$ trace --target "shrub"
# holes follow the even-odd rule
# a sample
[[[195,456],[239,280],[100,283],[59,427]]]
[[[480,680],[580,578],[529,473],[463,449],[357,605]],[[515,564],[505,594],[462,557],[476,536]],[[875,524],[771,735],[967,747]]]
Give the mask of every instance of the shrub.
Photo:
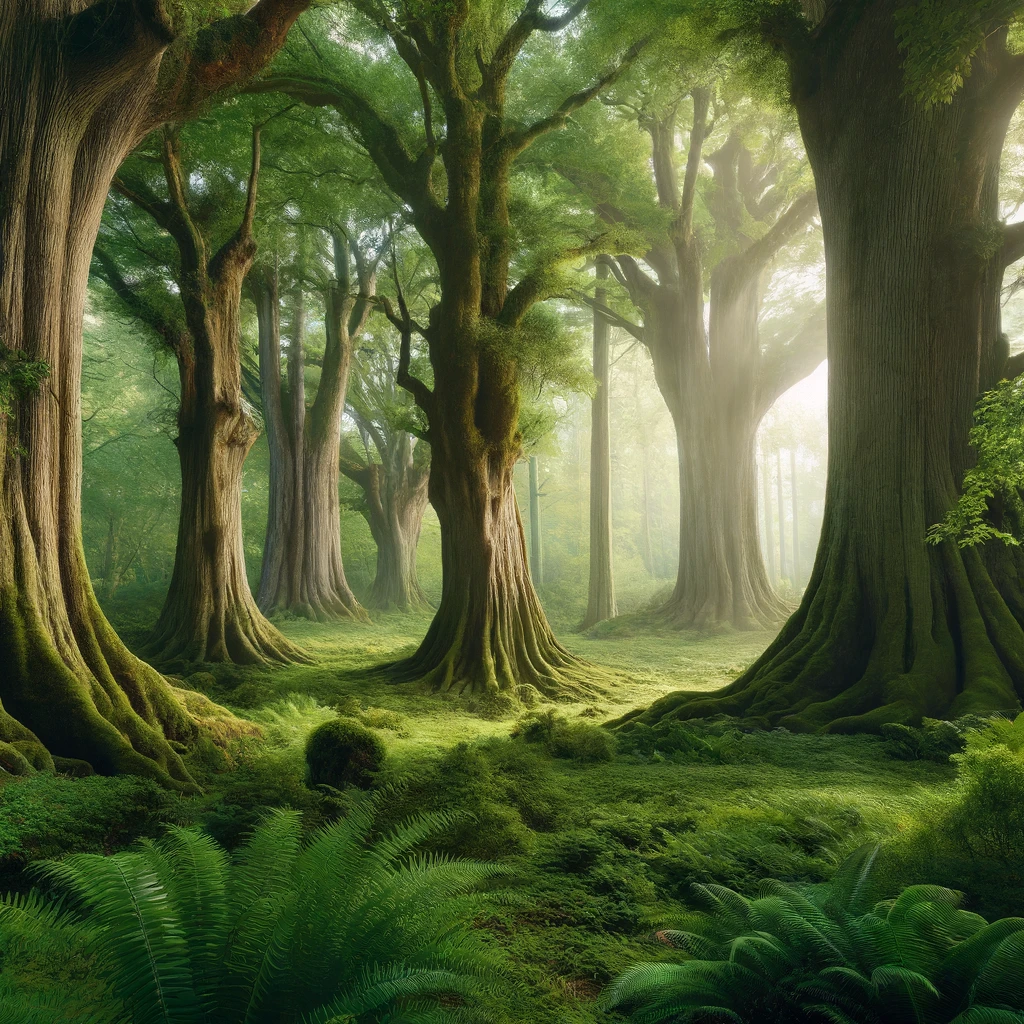
[[[591,763],[612,761],[616,750],[616,738],[605,729],[586,722],[572,722],[550,711],[529,715],[519,723],[513,731],[512,736],[520,737],[528,743],[541,744],[555,757]]]
[[[913,727],[896,723],[889,723],[881,725],[881,733],[886,741],[885,750],[890,757],[903,760],[915,760],[924,759],[942,763],[948,762],[950,756],[962,752],[965,746],[964,730],[951,722],[929,719],[924,719],[921,727]]]
[[[902,1024],[906,1021],[1024,1023],[1024,988],[1021,984],[1021,958],[1024,954],[1024,919],[1007,919],[991,924],[959,908],[959,894],[932,885],[907,888],[897,898],[871,906],[867,903],[874,852],[863,850],[848,861],[831,884],[801,887],[777,881],[764,882],[759,897],[750,899],[722,886],[697,886],[694,891],[708,911],[691,916],[684,929],[656,933],[661,942],[683,951],[688,959],[677,963],[649,963],[635,966],[616,979],[605,995],[605,1005],[626,1011],[634,1021],[655,1024],[710,1020],[754,1024],[830,1021],[834,1024]]]
[[[1014,752],[1004,745],[969,750],[956,757],[958,772],[958,797],[946,824],[945,832],[971,856],[997,859],[1005,863],[1024,864],[1024,751]]]
[[[221,847],[198,830],[172,829],[162,841],[109,857],[79,854],[45,867],[48,879],[82,910],[71,914],[35,895],[0,901],[0,942],[14,970],[29,956],[72,950],[92,955],[91,976],[105,983],[88,1015],[81,1016],[77,990],[66,985],[21,987],[8,970],[0,975],[1,1011],[18,1023],[73,1020],[154,1022],[215,1020],[222,1024],[285,1024],[336,1021],[364,1024],[400,1018],[437,1021],[466,1020],[467,1007],[491,990],[497,965],[470,927],[459,923],[488,904],[476,893],[501,870],[492,865],[412,856],[412,851],[448,821],[442,816],[420,816],[371,844],[376,802],[365,801],[346,818],[317,832],[304,844],[299,816],[291,811],[269,815],[232,862]],[[36,1012],[33,1005],[49,1005],[52,1016]]]
[[[1024,712],[1013,719],[994,717],[987,719],[977,727],[969,730],[966,737],[967,746],[971,749],[979,749],[996,745],[1002,745],[1014,752],[1024,751]]]
[[[71,778],[42,772],[0,783],[0,869],[17,870],[30,861],[76,852],[111,852],[143,836],[156,834],[161,820],[172,812],[176,800],[153,782],[132,776]]]
[[[367,728],[354,720],[338,718],[327,722],[314,729],[307,741],[305,751],[308,784],[313,788],[324,785],[337,789],[353,786],[369,789],[375,775],[382,767],[386,757],[386,749],[382,741]]]
[[[642,723],[634,723],[619,733],[619,747],[622,752],[639,754],[649,757],[667,757],[674,761],[697,763],[724,763],[733,760],[741,734],[735,727],[695,722],[683,722],[666,718],[652,727]]]

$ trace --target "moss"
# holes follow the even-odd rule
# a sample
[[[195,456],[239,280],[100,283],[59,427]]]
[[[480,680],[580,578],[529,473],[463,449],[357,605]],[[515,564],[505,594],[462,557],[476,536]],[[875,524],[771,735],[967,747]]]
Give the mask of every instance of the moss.
[[[596,725],[579,721],[572,721],[551,711],[529,715],[518,724],[513,734],[520,737],[528,743],[541,744],[555,757],[590,763],[611,761],[615,757],[616,739],[610,732]]]
[[[384,765],[386,749],[382,741],[371,731],[355,720],[339,718],[320,725],[310,735],[306,744],[307,782],[310,787],[327,786],[337,789],[353,786],[364,789],[370,788],[374,778]]]

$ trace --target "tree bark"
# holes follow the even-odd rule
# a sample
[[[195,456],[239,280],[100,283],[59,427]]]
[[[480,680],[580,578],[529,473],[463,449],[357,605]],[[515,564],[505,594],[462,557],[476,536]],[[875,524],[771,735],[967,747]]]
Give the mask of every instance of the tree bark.
[[[776,450],[776,480],[777,504],[779,512],[779,540],[780,576],[783,580],[788,578],[788,563],[786,551],[784,500],[784,479],[783,475],[781,449]]]
[[[368,461],[364,463],[342,457],[342,470],[362,488],[366,502],[366,515],[377,549],[376,574],[366,602],[372,607],[384,610],[395,609],[406,612],[428,608],[429,604],[419,584],[417,569],[417,549],[423,518],[428,502],[429,470],[415,465],[413,458],[413,439],[406,431],[398,431],[396,436],[377,446],[383,462]]]
[[[826,247],[830,377],[828,478],[823,528],[815,565],[801,606],[758,663],[718,696],[675,694],[654,705],[645,718],[730,713],[769,725],[837,731],[876,730],[885,722],[919,722],[922,716],[949,718],[970,713],[1017,712],[1024,693],[1024,554],[994,543],[980,549],[925,545],[924,534],[953,504],[971,456],[967,437],[986,364],[999,340],[999,295],[1004,265],[999,251],[998,172],[1007,126],[1024,87],[1019,60],[1006,54],[1005,33],[991,34],[972,62],[972,72],[951,102],[925,113],[905,96],[894,22],[895,0],[873,0],[842,31],[822,36],[808,53],[793,56],[796,104],[817,183]]]
[[[609,358],[611,329],[605,318],[595,311],[593,325],[593,369],[596,385],[591,411],[590,520],[588,605],[581,628],[585,630],[617,614],[614,586],[611,499],[610,384]],[[605,306],[607,294],[602,284],[609,274],[607,263],[601,260],[596,269],[598,285],[595,291],[595,304]]]
[[[82,3],[16,3],[0,3],[0,332],[5,346],[49,365],[49,378],[38,393],[18,398],[12,417],[0,419],[0,762],[7,771],[54,767],[53,757],[87,760],[99,772],[132,772],[183,789],[193,784],[172,742],[193,739],[198,726],[173,688],[126,649],[102,614],[89,580],[81,541],[81,329],[90,257],[109,183],[119,163],[141,137],[162,54],[172,37],[158,10],[143,4],[108,4],[82,10]]]
[[[166,598],[148,645],[148,654],[168,665],[229,661],[241,664],[302,660],[299,651],[264,618],[251,594],[246,571],[241,509],[243,463],[260,432],[242,390],[239,322],[242,286],[257,251],[252,232],[260,159],[259,132],[253,134],[253,157],[245,210],[238,230],[212,257],[202,230],[192,217],[187,198],[187,175],[183,170],[176,134],[166,131],[162,156],[171,201],[158,207],[150,203],[157,219],[174,237],[181,257],[178,281],[188,332],[176,349],[180,386],[177,446],[181,472],[182,490],[174,568]]]
[[[349,243],[341,233],[334,233],[335,276],[325,287],[326,315],[326,345],[320,383],[312,406],[307,409],[304,384],[304,315],[301,283],[296,292],[293,336],[289,347],[287,395],[281,385],[279,323],[276,280],[264,273],[252,283],[260,325],[260,369],[263,400],[271,443],[271,499],[258,604],[269,614],[285,612],[323,622],[349,618],[365,621],[367,617],[348,585],[342,560],[339,493],[341,424],[354,344],[364,325],[374,287],[372,275],[360,281],[361,295],[350,296]]]
[[[533,579],[538,586],[543,586],[544,580],[543,557],[543,540],[540,501],[539,460],[536,455],[530,455],[529,460],[530,547],[530,566]]]
[[[769,583],[773,583],[778,577],[776,572],[773,515],[771,503],[771,497],[769,461],[767,455],[762,454],[761,463],[763,520],[764,539],[763,548],[766,558]]]

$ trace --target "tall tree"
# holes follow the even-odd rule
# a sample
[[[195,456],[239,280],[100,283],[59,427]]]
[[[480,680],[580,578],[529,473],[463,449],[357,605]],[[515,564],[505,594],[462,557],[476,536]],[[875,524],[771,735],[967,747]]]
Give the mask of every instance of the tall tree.
[[[1009,19],[1024,8],[1019,2],[868,0],[862,3],[739,4],[737,28],[768,39],[786,61],[805,145],[815,174],[826,248],[830,383],[828,476],[824,520],[816,561],[801,606],[759,662],[719,696],[676,695],[655,706],[652,715],[726,712],[792,728],[875,729],[884,723],[1017,709],[1024,694],[1024,552],[999,543],[961,550],[952,542],[925,546],[921,538],[953,505],[972,455],[968,439],[975,399],[1007,371],[1007,351],[1000,333],[1000,289],[1006,265],[1024,252],[1024,227],[1006,227],[999,219],[1000,157],[1009,122],[1024,93],[1024,58],[1008,48]]]
[[[361,345],[359,363],[349,395],[349,412],[356,424],[362,448],[351,442],[343,447],[341,470],[361,488],[364,498],[364,512],[377,548],[376,574],[366,600],[370,607],[408,611],[428,608],[428,601],[420,586],[417,571],[417,547],[428,499],[430,445],[422,441],[423,424],[419,422],[406,392],[397,389],[398,352],[385,338],[375,336],[372,342]],[[421,375],[427,367],[416,368]]]
[[[286,381],[282,381],[278,282],[276,268],[262,268],[249,280],[259,319],[261,390],[270,446],[271,472],[270,507],[258,604],[268,612],[285,611],[320,621],[343,618],[367,618],[348,585],[343,566],[338,488],[342,422],[354,345],[364,329],[376,290],[376,266],[384,249],[380,232],[373,250],[371,236],[337,222],[329,231],[330,267],[319,282],[324,302],[326,339],[315,396],[308,409],[305,394],[304,279],[296,282],[291,336],[288,348]]]
[[[125,162],[114,181],[114,191],[154,223],[156,237],[139,252],[139,231],[126,210],[114,208],[117,225],[129,237],[120,244],[120,262],[111,246],[120,241],[104,230],[94,251],[94,267],[128,311],[149,326],[176,358],[179,380],[176,447],[181,469],[181,498],[174,568],[165,602],[146,653],[166,664],[231,661],[242,664],[293,660],[299,653],[261,614],[250,591],[244,554],[241,507],[243,465],[260,429],[243,394],[240,347],[240,312],[243,283],[256,255],[254,230],[261,151],[259,127],[253,130],[244,202],[232,203],[237,188],[230,135],[222,122],[207,140],[204,154],[199,139],[167,126],[153,145]],[[126,252],[156,263],[147,274],[134,274],[124,266]],[[173,253],[165,262],[160,251],[169,239]],[[211,160],[210,147],[215,139],[218,154]],[[171,296],[158,292],[173,283]]]
[[[515,693],[517,686],[531,685],[551,696],[581,683],[585,673],[554,637],[531,582],[522,523],[513,488],[513,469],[522,449],[518,425],[522,374],[551,345],[551,319],[533,311],[537,303],[558,290],[555,271],[560,264],[609,247],[605,238],[545,236],[532,247],[512,204],[518,158],[614,81],[640,49],[627,47],[624,60],[607,46],[596,61],[582,41],[576,45],[580,64],[594,66],[588,82],[561,51],[573,45],[569,27],[588,36],[582,1],[559,15],[545,15],[541,0],[527,0],[513,17],[504,2],[474,4],[464,0],[416,4],[353,0],[360,17],[347,20],[344,30],[356,45],[331,49],[331,29],[310,53],[299,49],[260,87],[284,92],[309,104],[334,106],[349,122],[394,193],[409,207],[412,224],[434,254],[441,294],[425,326],[396,317],[406,339],[416,330],[426,338],[433,371],[432,388],[410,373],[404,357],[398,375],[424,413],[431,447],[430,498],[441,525],[443,578],[441,603],[422,646],[399,670],[441,690]],[[554,79],[560,88],[568,68],[577,78],[558,102],[520,87],[532,79],[512,74],[541,55],[561,73],[532,77],[534,82]],[[368,70],[361,55],[384,44],[398,59]],[[375,99],[382,73],[389,75],[389,105]],[[395,116],[396,105],[416,100],[420,109]]]
[[[578,143],[557,161],[564,174],[591,197],[599,214],[610,223],[625,223],[644,233],[647,245],[642,261],[624,254],[609,264],[643,318],[638,325],[603,304],[599,308],[613,322],[641,340],[651,353],[658,385],[675,422],[678,446],[680,499],[680,545],[676,587],[659,614],[682,628],[704,628],[724,623],[743,628],[780,623],[784,611],[769,582],[759,544],[757,517],[756,430],[773,402],[824,359],[823,317],[814,316],[790,337],[764,349],[758,326],[766,276],[776,255],[808,227],[815,212],[815,193],[800,182],[800,170],[783,133],[767,135],[756,155],[746,144],[739,115],[730,131],[720,128],[728,113],[715,88],[698,85],[690,90],[688,108],[678,93],[665,95],[664,86],[615,97],[650,141],[649,160],[639,167],[623,166],[654,181],[638,183],[633,175],[610,176]],[[714,171],[710,178],[701,172],[706,164]]]
[[[122,644],[102,614],[91,587],[82,549],[80,510],[81,460],[80,384],[83,310],[92,247],[111,180],[123,158],[158,124],[190,115],[212,94],[260,71],[282,44],[288,30],[309,0],[261,0],[251,10],[182,36],[158,0],[4,0],[0,5],[0,330],[5,348],[49,367],[47,387],[17,396],[10,415],[0,417],[0,742],[15,743],[37,764],[52,764],[51,754],[88,760],[99,772],[129,771],[185,788],[192,783],[171,741],[192,739],[198,727],[181,696]],[[191,14],[202,22],[203,6],[195,5]]]
[[[588,602],[582,625],[586,629],[617,614],[614,585],[612,551],[610,398],[610,325],[603,313],[595,310],[593,326],[593,370],[596,387],[591,410],[590,510],[590,544]],[[601,260],[597,266],[597,287],[593,298],[598,309],[607,305],[606,290],[602,285],[608,276],[607,262]]]

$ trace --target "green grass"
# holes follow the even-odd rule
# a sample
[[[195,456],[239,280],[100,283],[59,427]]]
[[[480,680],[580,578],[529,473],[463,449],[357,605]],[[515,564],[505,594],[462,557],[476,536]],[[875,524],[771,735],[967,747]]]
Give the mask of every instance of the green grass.
[[[210,775],[205,797],[176,801],[168,819],[203,825],[224,842],[235,843],[269,806],[296,806],[312,826],[343,812],[357,796],[349,792],[313,793],[303,785],[305,738],[314,727],[340,712],[375,730],[388,748],[388,766],[377,780],[391,821],[422,809],[458,809],[470,816],[437,841],[437,850],[503,859],[517,869],[512,901],[476,923],[491,932],[511,961],[515,990],[506,1019],[534,1024],[589,1024],[614,1018],[596,1011],[594,997],[611,978],[634,962],[661,957],[665,949],[648,939],[652,929],[678,919],[693,882],[719,882],[750,893],[765,876],[800,882],[826,880],[847,854],[866,842],[898,842],[919,833],[949,794],[954,772],[950,765],[891,759],[879,738],[802,736],[781,732],[747,734],[723,726],[697,727],[691,748],[654,737],[639,745],[624,736],[612,761],[586,762],[540,741],[514,717],[496,718],[474,699],[447,699],[388,681],[378,666],[413,651],[427,626],[427,618],[387,615],[369,624],[326,626],[285,620],[282,629],[316,659],[314,664],[262,670],[217,667],[188,677],[188,683],[263,725],[265,736],[236,750],[234,770]],[[579,734],[679,688],[712,689],[733,679],[772,639],[765,633],[725,633],[709,636],[644,631],[641,621],[627,619],[583,635],[562,635],[564,644],[594,666],[602,691],[589,702],[545,706]],[[902,857],[903,877],[913,872],[913,858]],[[101,788],[114,780],[83,780]]]

